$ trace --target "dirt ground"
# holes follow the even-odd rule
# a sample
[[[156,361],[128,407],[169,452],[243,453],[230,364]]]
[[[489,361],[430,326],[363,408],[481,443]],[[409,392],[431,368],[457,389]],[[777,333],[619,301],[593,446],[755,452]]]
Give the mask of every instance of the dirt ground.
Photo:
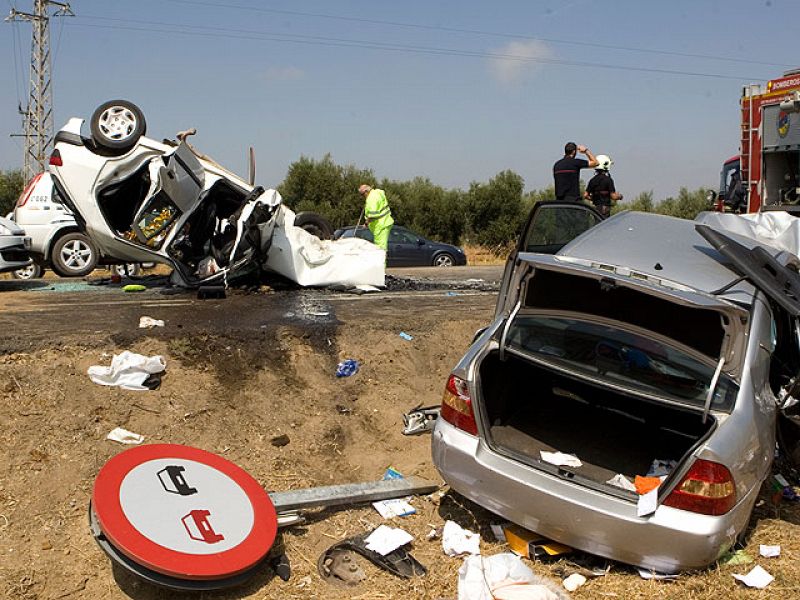
[[[150,586],[113,568],[88,531],[87,508],[95,476],[106,460],[127,448],[105,439],[107,432],[119,426],[144,435],[147,443],[187,444],[218,453],[244,468],[270,491],[379,479],[387,467],[441,482],[430,460],[430,436],[403,437],[402,413],[420,404],[438,404],[446,378],[479,327],[489,322],[496,296],[487,292],[400,291],[374,296],[265,290],[233,294],[225,300],[199,301],[192,296],[161,296],[151,290],[133,298],[113,290],[54,293],[0,288],[4,311],[0,317],[0,594],[10,598],[131,598],[151,600],[183,596]],[[484,555],[508,550],[492,538],[488,525],[499,519],[443,488],[441,493],[412,500],[418,514],[390,522],[414,535],[413,555],[430,570],[427,576],[404,582],[363,562],[369,579],[353,590],[334,587],[321,580],[315,565],[320,554],[337,540],[370,530],[384,521],[371,506],[313,512],[305,524],[284,530],[281,538],[292,566],[291,580],[283,582],[267,566],[242,588],[199,595],[205,598],[397,598],[456,599],[459,559],[443,556],[440,540],[427,541],[426,534],[449,518],[481,533]],[[668,583],[642,580],[630,567],[614,564],[606,577],[591,580],[572,595],[576,598],[716,598],[720,595],[754,598],[791,598],[800,594],[800,509],[786,503],[774,506],[767,499],[755,512],[745,551],[757,561],[741,567],[715,566]],[[108,364],[113,354],[125,350],[165,356],[168,368],[158,391],[122,391],[93,384],[85,373],[90,364]],[[765,591],[747,590],[731,578],[758,563],[777,578]],[[357,358],[362,366],[356,375],[338,380],[334,374],[338,360]],[[553,564],[530,564],[536,573],[556,579],[569,563],[563,559]],[[166,327],[143,331],[136,327],[141,314],[166,320]],[[781,544],[780,558],[758,558],[758,544]],[[276,448],[270,440],[285,433],[289,444]],[[414,336],[409,342],[398,335],[402,330]]]

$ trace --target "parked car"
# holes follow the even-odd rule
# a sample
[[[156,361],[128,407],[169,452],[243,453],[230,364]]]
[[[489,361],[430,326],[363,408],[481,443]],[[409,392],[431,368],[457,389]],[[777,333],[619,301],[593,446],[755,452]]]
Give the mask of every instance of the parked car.
[[[64,277],[78,277],[87,275],[100,264],[124,275],[137,275],[143,266],[136,263],[122,263],[109,256],[100,256],[98,250],[88,236],[80,231],[78,225],[69,209],[59,202],[53,191],[53,182],[50,173],[44,172],[35,176],[24,189],[15,206],[12,216],[13,220],[24,229],[31,239],[31,252],[32,263],[27,267],[13,271],[14,277],[21,279],[40,278],[49,267],[57,274]]]
[[[406,228],[394,225],[391,230],[388,243],[387,266],[392,267],[433,266],[447,267],[467,265],[467,260],[464,252],[461,248],[448,244],[428,240]],[[366,226],[351,226],[334,231],[334,239],[345,237],[357,237],[374,243],[372,234]]]
[[[140,109],[128,101],[116,100],[102,104],[91,116],[88,134],[82,130],[83,119],[73,118],[55,135],[55,147],[49,162],[55,195],[72,213],[81,231],[85,232],[103,256],[112,256],[123,262],[157,262],[170,265],[178,282],[190,286],[222,281],[230,275],[258,268],[268,253],[277,214],[283,209],[278,192],[254,186],[195,150],[186,140],[193,130],[178,135],[179,140],[159,142],[145,136],[146,122]],[[322,233],[331,228],[320,218],[299,214],[297,220],[305,219],[306,227]]]
[[[557,541],[597,555],[664,573],[707,566],[730,548],[745,529],[775,454],[777,399],[798,394],[792,384],[800,369],[800,259],[749,238],[736,239],[696,222],[653,214],[624,212],[605,220],[587,204],[554,202],[537,204],[506,267],[493,321],[477,337],[449,377],[432,439],[432,458],[440,473],[455,491],[511,521]],[[640,495],[629,489],[635,478],[661,469],[663,476],[652,510],[640,511]],[[557,465],[548,451],[575,455],[582,466]]]
[[[31,244],[31,238],[27,237],[23,229],[18,226],[14,221],[4,217],[0,217],[0,272],[14,271],[14,270],[28,266],[31,262],[29,251]]]

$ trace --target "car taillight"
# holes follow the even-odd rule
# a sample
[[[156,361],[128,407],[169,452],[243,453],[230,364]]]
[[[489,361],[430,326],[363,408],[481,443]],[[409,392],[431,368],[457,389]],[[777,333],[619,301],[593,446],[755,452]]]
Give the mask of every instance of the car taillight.
[[[37,183],[40,179],[44,173],[40,173],[33,177],[24,189],[22,193],[19,197],[16,204],[17,207],[21,207],[25,205],[25,204],[31,195],[34,188]]]
[[[714,462],[698,459],[681,481],[665,500],[664,505],[697,513],[709,515],[721,515],[727,513],[736,503],[735,484],[731,473],[725,466]]]
[[[63,162],[60,153],[61,152],[57,149],[52,152],[49,160],[49,164],[53,166],[57,166],[59,167],[63,166]]]
[[[478,435],[477,425],[472,408],[472,401],[470,396],[467,382],[451,374],[447,382],[442,401],[441,412],[441,417],[453,425],[462,430],[473,435]]]

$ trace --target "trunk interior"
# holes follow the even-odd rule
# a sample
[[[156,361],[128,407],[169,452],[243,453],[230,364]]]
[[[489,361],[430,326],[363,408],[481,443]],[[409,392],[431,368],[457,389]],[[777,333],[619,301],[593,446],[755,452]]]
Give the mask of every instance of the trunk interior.
[[[540,451],[558,451],[577,456],[584,465],[567,470],[602,485],[619,473],[632,480],[637,475],[645,476],[655,459],[679,461],[715,424],[711,414],[704,425],[699,412],[649,400],[570,377],[510,353],[501,362],[498,351],[492,351],[482,362],[479,369],[481,392],[489,424],[491,446],[529,464],[541,464]]]

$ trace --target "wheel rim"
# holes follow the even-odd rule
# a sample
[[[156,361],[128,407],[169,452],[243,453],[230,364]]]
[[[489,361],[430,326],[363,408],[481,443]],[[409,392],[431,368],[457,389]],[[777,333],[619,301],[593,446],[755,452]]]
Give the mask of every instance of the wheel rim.
[[[60,254],[63,264],[71,270],[80,270],[89,265],[92,257],[92,250],[86,243],[81,240],[69,240],[61,249]]]
[[[98,122],[99,128],[103,135],[110,140],[119,141],[123,141],[131,137],[136,129],[138,120],[136,116],[130,109],[120,106],[112,106],[105,110],[101,115]]]
[[[36,272],[36,265],[30,265],[26,267],[15,271],[16,276],[21,279],[30,279],[34,277]]]
[[[435,258],[435,265],[441,267],[449,267],[453,265],[453,260],[449,256],[445,255],[441,255]]]

